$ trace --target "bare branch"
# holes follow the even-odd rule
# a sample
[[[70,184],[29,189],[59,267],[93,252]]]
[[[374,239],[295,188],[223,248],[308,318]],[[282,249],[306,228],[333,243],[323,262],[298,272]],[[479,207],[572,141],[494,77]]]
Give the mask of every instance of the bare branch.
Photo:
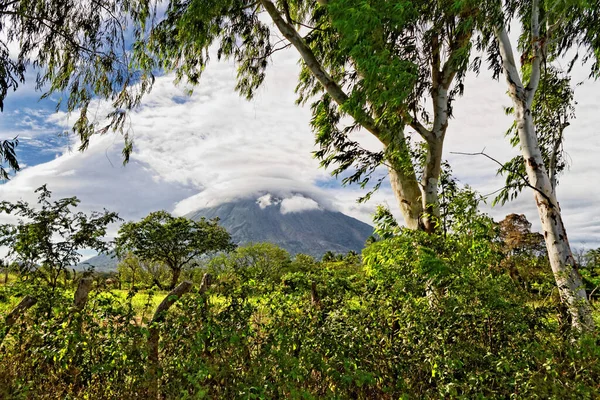
[[[532,189],[537,192],[548,201],[549,207],[554,207],[553,201],[549,198],[547,194],[542,191],[529,183],[529,181],[526,176],[522,174],[517,171],[511,171],[520,177],[523,181],[526,186]],[[488,154],[484,153],[485,149],[480,152],[473,153],[459,152],[451,152],[451,154],[474,156],[482,155],[487,158],[496,163],[502,167],[505,165],[499,161]]]

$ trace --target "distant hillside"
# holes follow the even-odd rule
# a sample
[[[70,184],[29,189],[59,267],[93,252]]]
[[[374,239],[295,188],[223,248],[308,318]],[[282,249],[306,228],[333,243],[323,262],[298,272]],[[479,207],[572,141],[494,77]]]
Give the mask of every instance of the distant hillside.
[[[328,251],[336,253],[346,253],[350,251],[361,252],[367,238],[373,234],[373,227],[343,213],[324,209],[315,201],[307,197],[299,195],[282,199],[267,194],[256,199],[237,200],[213,207],[200,209],[185,215],[189,218],[197,220],[203,217],[210,219],[217,217],[220,219],[219,224],[227,229],[232,236],[234,242],[240,245],[261,242],[271,242],[287,250],[293,255],[300,253],[309,254],[319,258]],[[79,264],[77,269],[85,269],[93,266],[96,271],[104,272],[116,270],[117,260],[112,252],[108,255],[99,255]]]
[[[116,271],[118,261],[113,250],[107,254],[100,254],[78,264],[75,268],[77,270],[85,270],[93,267],[94,271],[99,272],[107,272]]]
[[[359,252],[363,249],[366,239],[373,234],[373,227],[340,212],[326,210],[319,207],[318,203],[307,197],[297,195],[292,198],[282,199],[266,195],[256,199],[238,200],[213,207],[197,210],[185,216],[197,220],[203,217],[208,219],[216,217],[220,219],[219,223],[229,231],[236,243],[243,244],[254,242],[271,242],[284,248],[292,254],[303,253],[312,255],[320,258],[325,252],[346,253],[351,250]]]

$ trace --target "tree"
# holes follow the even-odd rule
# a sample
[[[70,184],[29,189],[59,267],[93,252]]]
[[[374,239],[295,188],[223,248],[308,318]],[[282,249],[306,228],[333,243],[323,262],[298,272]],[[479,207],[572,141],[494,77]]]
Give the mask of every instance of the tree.
[[[208,252],[228,251],[234,248],[230,235],[224,228],[218,225],[218,220],[208,220],[193,221],[184,217],[175,217],[164,211],[157,211],[150,214],[138,222],[127,222],[120,227],[116,243],[116,254],[121,258],[130,252],[138,257],[141,261],[163,263],[171,270],[172,276],[170,288],[175,288],[183,268],[193,263],[195,259]]]
[[[0,246],[8,246],[8,255],[20,264],[22,271],[26,273],[33,272],[47,282],[52,288],[56,287],[59,276],[69,267],[78,263],[81,258],[80,249],[91,249],[100,252],[108,252],[108,244],[104,239],[108,225],[119,220],[117,213],[107,211],[101,212],[93,212],[89,215],[71,210],[81,202],[75,197],[65,198],[51,202],[51,193],[45,185],[35,190],[39,195],[38,200],[39,210],[22,201],[15,203],[4,202],[0,203],[0,212],[11,214],[21,217],[17,225],[7,224],[0,225]]]
[[[592,249],[587,251],[584,256],[586,266],[592,269],[596,269],[600,268],[600,248],[595,248],[597,249]]]
[[[249,99],[264,80],[269,58],[275,51],[292,46],[297,50],[303,62],[298,86],[299,102],[304,103],[316,97],[312,105],[313,117],[312,123],[320,149],[316,154],[324,166],[337,165],[333,172],[336,176],[348,172],[343,183],[359,182],[364,188],[373,177],[377,167],[382,164],[388,167],[391,184],[407,226],[412,229],[434,230],[439,212],[437,193],[443,145],[454,98],[463,92],[462,81],[468,66],[471,35],[477,24],[475,2],[434,1],[404,1],[326,0],[312,1],[284,0],[209,1],[170,2],[164,19],[151,28],[147,37],[137,36],[139,57],[156,60],[158,66],[167,70],[175,70],[178,78],[196,84],[209,58],[208,51],[213,44],[218,45],[218,57],[231,58],[238,63],[238,83],[236,89]],[[383,152],[368,152],[349,137],[350,132],[362,127],[377,138],[385,148]],[[413,128],[425,142],[426,156],[422,168],[412,160],[411,147],[404,130],[407,125]],[[271,28],[260,16],[264,10],[283,37],[280,47],[270,42]],[[354,120],[349,127],[340,128],[340,120],[348,115]],[[429,112],[427,101],[433,102],[433,112]]]
[[[542,255],[545,253],[544,236],[537,232],[531,232],[531,224],[523,214],[509,214],[499,223],[500,229],[500,236],[503,242],[506,254],[510,256],[517,255],[524,253],[529,253],[533,255]]]
[[[596,298],[598,298],[598,291],[600,288],[600,247],[595,249],[591,249],[586,251],[583,256],[583,261],[581,265],[581,270],[584,280],[586,287],[590,292],[590,298],[595,295]]]
[[[462,82],[468,66],[471,36],[478,23],[476,2],[445,0],[436,1],[292,0],[169,1],[165,16],[158,20],[154,1],[104,0],[52,0],[41,3],[30,0],[15,0],[0,9],[0,18],[10,22],[5,28],[8,42],[20,41],[21,51],[15,65],[6,57],[4,63],[10,78],[4,86],[15,88],[23,78],[24,67],[32,59],[35,65],[45,68],[38,80],[38,86],[49,85],[48,93],[66,91],[68,111],[81,110],[74,129],[82,139],[82,150],[86,147],[92,134],[113,128],[125,133],[125,161],[132,150],[131,138],[125,129],[125,113],[140,103],[141,97],[151,89],[154,70],[174,70],[178,79],[196,85],[209,58],[209,48],[216,43],[218,58],[232,58],[238,65],[237,91],[249,99],[263,82],[270,55],[283,48],[294,46],[304,61],[298,87],[299,103],[314,98],[312,124],[321,148],[317,153],[324,166],[335,165],[334,175],[350,172],[343,183],[359,182],[364,188],[373,177],[377,167],[383,164],[388,167],[391,183],[408,228],[434,231],[439,211],[437,194],[443,145],[454,98],[463,92]],[[87,110],[94,96],[111,100],[114,110],[103,128],[88,118]],[[374,135],[383,144],[384,152],[369,152],[349,138],[349,133],[360,127]],[[426,154],[423,167],[414,163],[404,126],[412,127],[425,142]],[[269,15],[276,28],[285,39],[276,44],[271,42],[271,26],[260,16],[263,12]],[[133,34],[132,52],[126,47],[125,32],[129,28]],[[345,115],[355,120],[348,128],[341,128],[339,122]],[[434,104],[431,113],[427,102]]]
[[[551,65],[546,65],[540,80],[539,88],[536,92],[531,107],[533,120],[544,164],[547,170],[552,188],[555,192],[558,184],[558,177],[567,168],[567,163],[563,148],[565,130],[569,127],[571,119],[575,118],[574,99],[574,92],[571,86],[571,80],[567,73]],[[498,173],[506,175],[506,184],[494,201],[494,203],[505,203],[516,198],[527,185],[527,180],[523,179],[527,174],[522,156],[517,156],[499,168]],[[519,146],[519,135],[516,122],[514,123],[506,134],[510,137],[511,144],[515,147]],[[514,115],[514,107],[506,110]]]
[[[590,59],[594,61],[592,73],[597,75],[600,64],[600,38],[597,26],[597,7],[584,2],[543,1],[535,0],[530,2],[508,2],[504,8],[492,1],[489,29],[484,34],[491,38],[488,48],[495,75],[504,74],[514,110],[516,130],[526,177],[521,175],[525,186],[532,188],[543,231],[550,262],[561,297],[571,316],[573,328],[578,331],[590,331],[594,329],[594,322],[584,286],[571,250],[555,190],[557,166],[555,157],[562,139],[564,124],[556,126],[558,133],[549,151],[544,152],[543,139],[548,137],[547,127],[543,124],[545,108],[557,118],[570,114],[568,106],[572,96],[566,98],[557,106],[555,102],[544,102],[538,93],[545,88],[542,83],[546,74],[552,79],[553,70],[543,67],[573,48],[582,48],[585,52],[584,61]],[[507,32],[507,27],[514,16],[519,17],[523,28],[518,48],[521,52],[521,74],[516,62],[511,42]]]
[[[262,282],[277,282],[285,271],[289,269],[291,262],[290,254],[284,249],[272,243],[265,242],[263,243],[251,243],[237,248],[229,254],[216,257],[208,262],[208,269],[218,273],[229,271],[239,273],[243,276],[258,280]]]
[[[501,250],[504,256],[500,264],[504,268],[505,268],[512,279],[521,284],[528,285],[532,279],[545,280],[546,277],[544,273],[548,268],[546,248],[543,235],[537,232],[532,232],[531,229],[532,224],[528,221],[525,215],[509,214],[503,220],[499,222],[499,231],[502,244]]]

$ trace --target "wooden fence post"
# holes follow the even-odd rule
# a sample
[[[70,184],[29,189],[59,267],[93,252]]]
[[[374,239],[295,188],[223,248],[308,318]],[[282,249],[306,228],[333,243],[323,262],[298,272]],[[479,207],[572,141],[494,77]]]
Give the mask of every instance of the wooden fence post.
[[[313,306],[318,306],[320,303],[320,297],[317,290],[316,283],[317,282],[313,281],[311,283],[311,302]]]
[[[78,286],[74,295],[74,301],[73,306],[76,311],[81,311],[85,306],[88,300],[88,296],[92,286],[93,280],[91,277],[85,277],[80,279]]]
[[[181,296],[190,291],[192,287],[192,283],[188,281],[184,281],[172,290],[162,301],[157,308],[149,325],[148,350],[148,369],[149,389],[148,398],[157,399],[158,395],[159,378],[158,374],[159,364],[159,354],[158,350],[159,344],[159,330],[158,323],[163,321],[168,310]]]
[[[4,330],[0,334],[0,345],[8,333],[10,329],[16,322],[22,314],[37,303],[37,299],[31,296],[27,295],[21,301],[5,318],[5,326]]]

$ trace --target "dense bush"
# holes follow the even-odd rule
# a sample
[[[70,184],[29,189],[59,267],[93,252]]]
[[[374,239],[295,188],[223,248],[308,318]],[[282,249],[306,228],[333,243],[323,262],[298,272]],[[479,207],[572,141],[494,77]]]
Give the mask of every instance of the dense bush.
[[[468,235],[448,235],[443,239],[410,231],[370,245],[363,254],[363,264],[350,259],[321,263],[309,258],[281,258],[285,265],[253,264],[252,268],[224,267],[207,293],[193,292],[181,297],[160,326],[160,394],[165,398],[350,398],[375,399],[417,398],[595,398],[600,391],[600,347],[597,338],[574,338],[567,335],[551,298],[542,303],[538,294],[518,285],[498,266],[502,259],[491,225],[483,219]],[[137,323],[131,305],[106,292],[95,293],[82,313],[73,313],[71,294],[57,289],[27,313],[27,317],[10,331],[0,355],[0,398],[146,398],[148,385],[147,325]]]
[[[125,393],[131,394],[130,398],[139,391],[140,384],[144,382],[145,330],[133,322],[135,313],[131,307],[118,301],[115,297],[106,292],[97,294],[91,298],[83,312],[78,312],[72,308],[72,294],[57,289],[53,293],[40,290],[32,294],[39,298],[37,305],[30,310],[20,324],[13,326],[4,342],[4,348],[0,356],[1,371],[0,376],[0,398],[18,399],[23,398],[119,398]]]

